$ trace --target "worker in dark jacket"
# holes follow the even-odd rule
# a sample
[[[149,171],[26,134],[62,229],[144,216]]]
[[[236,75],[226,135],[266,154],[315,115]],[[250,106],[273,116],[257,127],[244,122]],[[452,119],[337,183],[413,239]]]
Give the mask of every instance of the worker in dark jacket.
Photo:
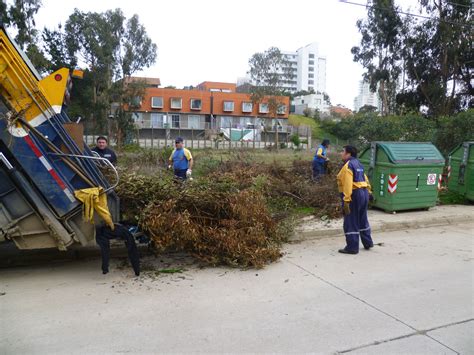
[[[91,150],[99,154],[100,157],[108,159],[113,165],[116,165],[117,161],[117,157],[115,153],[112,149],[108,148],[108,142],[107,138],[103,136],[99,136],[96,141],[96,146]]]
[[[330,142],[328,139],[324,139],[319,147],[318,147],[314,156],[312,165],[313,171],[313,180],[319,180],[321,176],[321,175],[326,174],[326,165],[329,160],[327,156],[327,150],[329,146]]]
[[[337,179],[338,187],[341,194],[344,218],[343,228],[346,239],[346,247],[339,250],[340,253],[349,254],[357,254],[359,251],[359,236],[365,249],[368,250],[373,247],[373,242],[371,236],[371,232],[367,214],[369,200],[372,197],[370,184],[367,177],[364,172],[364,168],[357,158],[357,150],[354,146],[346,145],[341,155],[345,163],[338,174]]]

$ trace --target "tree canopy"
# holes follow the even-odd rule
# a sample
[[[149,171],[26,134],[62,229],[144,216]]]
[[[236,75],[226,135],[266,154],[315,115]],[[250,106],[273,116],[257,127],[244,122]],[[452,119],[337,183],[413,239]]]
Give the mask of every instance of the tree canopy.
[[[356,23],[362,37],[360,45],[352,48],[353,60],[361,63],[366,71],[364,76],[373,92],[377,91],[382,101],[382,114],[399,113],[424,110],[430,116],[435,117],[452,114],[474,106],[474,95],[472,79],[474,73],[473,20],[472,14],[473,10],[470,0],[458,0],[454,2],[443,0],[418,0],[419,10],[423,17],[407,16],[394,4],[394,0],[373,0],[367,7],[367,18]]]
[[[72,93],[74,99],[68,111],[71,116],[81,116],[99,128],[102,132],[106,129],[107,118],[114,114],[117,140],[121,141],[131,125],[131,118],[123,109],[133,95],[138,95],[143,89],[143,85],[126,85],[126,79],[137,72],[154,64],[157,57],[157,47],[148,35],[137,14],[127,19],[120,8],[103,12],[85,12],[75,9],[63,23],[59,23],[55,28],[45,28],[41,31],[36,29],[35,16],[41,7],[41,0],[15,0],[9,5],[3,0],[0,4],[0,15],[5,26],[13,28],[16,33],[15,41],[25,52],[37,69],[42,73],[54,71],[63,67],[73,68],[79,66],[85,71],[83,80],[75,82]],[[116,111],[111,109],[112,103],[122,103]]]

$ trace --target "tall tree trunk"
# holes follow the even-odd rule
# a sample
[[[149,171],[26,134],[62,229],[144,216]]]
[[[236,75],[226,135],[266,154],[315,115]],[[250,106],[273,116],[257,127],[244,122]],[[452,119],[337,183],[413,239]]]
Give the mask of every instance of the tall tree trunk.
[[[381,94],[382,102],[382,108],[381,112],[383,116],[386,116],[388,114],[387,111],[388,104],[387,95],[386,89],[385,80],[381,80],[380,83],[379,91]]]
[[[442,83],[443,94],[443,98],[441,103],[441,107],[439,109],[442,116],[448,114],[447,109],[448,109],[447,86],[449,76],[448,69],[448,58],[447,39],[447,35],[446,26],[449,26],[444,22],[443,5],[442,0],[438,0],[439,21],[438,26],[439,36],[442,42],[442,51],[439,58],[440,62],[440,67]]]

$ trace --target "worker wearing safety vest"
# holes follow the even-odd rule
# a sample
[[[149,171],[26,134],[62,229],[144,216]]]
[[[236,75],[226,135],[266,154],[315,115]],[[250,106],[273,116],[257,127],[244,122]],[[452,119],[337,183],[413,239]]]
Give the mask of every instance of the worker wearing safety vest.
[[[175,178],[181,180],[185,180],[191,177],[192,173],[193,162],[193,158],[190,151],[184,147],[183,140],[180,136],[175,139],[175,148],[172,153],[169,159],[169,168],[173,168]]]
[[[367,214],[368,210],[368,204],[372,197],[370,184],[367,177],[364,172],[364,168],[357,158],[357,150],[354,146],[346,145],[341,155],[342,158],[345,163],[338,174],[337,179],[338,188],[342,198],[344,220],[343,227],[346,240],[346,247],[339,250],[340,253],[349,254],[357,254],[359,251],[359,236],[365,249],[368,250],[373,247],[373,242],[371,236],[371,232]]]
[[[314,180],[318,180],[321,176],[321,175],[326,174],[326,166],[325,166],[329,160],[327,156],[327,149],[329,146],[330,142],[328,139],[324,139],[319,147],[317,148],[316,153],[314,156],[312,165],[313,171],[313,178]]]

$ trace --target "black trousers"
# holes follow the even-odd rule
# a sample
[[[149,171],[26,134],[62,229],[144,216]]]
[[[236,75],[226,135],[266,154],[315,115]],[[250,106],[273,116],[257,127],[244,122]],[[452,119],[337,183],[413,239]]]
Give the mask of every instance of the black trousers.
[[[110,239],[116,239],[123,240],[127,249],[129,259],[136,276],[139,276],[140,272],[140,266],[139,253],[133,236],[126,227],[120,224],[115,224],[115,228],[113,231],[107,226],[96,227],[96,241],[101,250],[102,262],[102,270],[105,275],[109,271],[110,249]]]

